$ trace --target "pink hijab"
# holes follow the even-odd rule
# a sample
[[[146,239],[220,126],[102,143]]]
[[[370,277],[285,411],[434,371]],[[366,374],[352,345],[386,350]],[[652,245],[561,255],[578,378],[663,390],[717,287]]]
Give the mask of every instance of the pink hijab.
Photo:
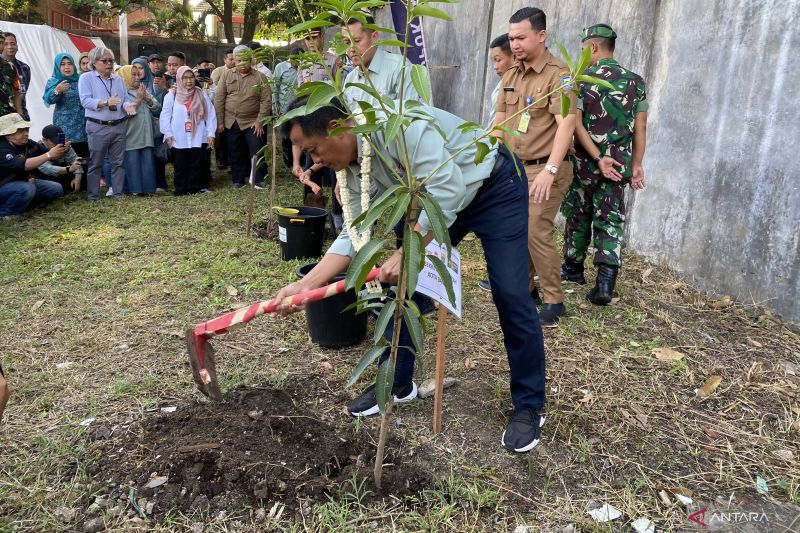
[[[184,87],[182,79],[184,74],[191,69],[187,66],[182,66],[177,70],[176,91],[175,103],[185,106],[189,104],[190,115],[193,128],[200,122],[204,120],[206,116],[205,94],[202,88],[196,86],[189,90]]]

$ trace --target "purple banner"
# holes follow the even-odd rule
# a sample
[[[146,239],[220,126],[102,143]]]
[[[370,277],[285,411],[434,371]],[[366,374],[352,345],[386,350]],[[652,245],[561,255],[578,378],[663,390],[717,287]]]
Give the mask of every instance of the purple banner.
[[[394,27],[399,39],[404,40],[408,43],[407,58],[413,64],[427,65],[423,31],[420,18],[414,19],[410,25],[408,35],[403,39],[405,29],[407,14],[405,3],[403,0],[391,0],[391,9]],[[416,0],[412,0],[412,4],[416,5]]]

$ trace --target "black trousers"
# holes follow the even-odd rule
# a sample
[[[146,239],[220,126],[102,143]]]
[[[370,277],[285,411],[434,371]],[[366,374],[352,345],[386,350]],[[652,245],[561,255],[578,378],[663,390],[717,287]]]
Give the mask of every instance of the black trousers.
[[[156,188],[162,189],[166,191],[168,188],[166,177],[166,162],[159,161],[158,158],[155,158],[155,166],[156,184]],[[156,148],[163,143],[163,135],[157,135],[154,140],[154,145]]]
[[[201,146],[200,148],[172,149],[174,169],[174,195],[178,196],[182,195],[198,193],[200,189],[203,178],[203,166],[205,159],[204,154],[207,150]]]
[[[332,213],[337,214],[342,214],[342,207],[338,200],[333,192],[337,182],[336,174],[334,170],[330,168],[324,167],[313,173],[310,178],[312,182],[324,188],[330,187],[332,202]],[[302,158],[302,165],[305,170],[313,165],[313,161],[309,154],[303,151]],[[313,192],[309,185],[304,185],[304,198]]]
[[[231,127],[225,130],[228,146],[228,161],[231,168],[232,180],[233,184],[244,184],[249,181],[250,167],[250,161],[251,157],[257,154],[266,144],[266,133],[258,138],[253,132],[252,128],[240,129],[238,123],[235,122]],[[264,185],[264,166],[263,164],[257,169],[255,183],[259,185]]]
[[[215,157],[218,168],[228,166],[228,145],[227,141],[226,130],[221,131],[223,132],[218,132],[215,138]]]

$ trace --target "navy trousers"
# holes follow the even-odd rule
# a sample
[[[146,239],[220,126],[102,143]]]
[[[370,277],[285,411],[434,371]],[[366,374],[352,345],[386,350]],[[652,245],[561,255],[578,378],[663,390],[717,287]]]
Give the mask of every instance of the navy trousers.
[[[545,405],[545,357],[542,329],[538,314],[529,290],[527,234],[528,220],[528,194],[527,179],[518,173],[514,162],[509,156],[504,165],[490,177],[470,204],[460,212],[449,230],[451,242],[455,247],[470,230],[481,240],[492,290],[492,297],[498,312],[510,369],[510,391],[515,409],[528,407],[539,411]],[[395,387],[401,388],[410,385],[413,375],[415,355],[408,348],[399,348],[395,376]],[[414,346],[404,323],[400,333],[400,346]],[[391,343],[393,324],[391,321],[383,336]],[[416,301],[427,298],[416,293],[412,299]],[[381,362],[389,357],[388,347],[381,358]],[[522,163],[517,159],[518,168],[523,169]]]

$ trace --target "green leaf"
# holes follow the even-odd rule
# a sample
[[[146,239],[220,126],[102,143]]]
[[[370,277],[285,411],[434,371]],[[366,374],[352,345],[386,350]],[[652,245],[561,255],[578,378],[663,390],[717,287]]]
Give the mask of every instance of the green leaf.
[[[345,84],[345,88],[358,88],[364,91],[371,96],[377,100],[381,100],[381,95],[374,89],[370,85],[362,83],[356,82],[348,82]]]
[[[403,314],[404,321],[407,327],[416,351],[416,356],[419,357],[424,352],[424,338],[418,316],[411,310],[407,307],[404,307]]]
[[[327,82],[321,81],[315,81],[311,82],[306,82],[300,85],[297,89],[294,94],[295,98],[298,98],[312,94],[320,89],[324,89],[324,85],[325,86],[331,85]]]
[[[275,127],[277,127],[286,122],[292,119],[297,117],[306,115],[306,106],[304,105],[297,108],[291,110],[280,117],[276,122]]]
[[[450,244],[449,233],[443,213],[436,199],[431,195],[427,193],[419,197],[427,216],[430,222],[434,237],[437,242],[446,246],[448,250],[448,255],[450,252]]]
[[[582,50],[577,67],[576,71],[574,74],[578,75],[583,73],[589,65],[591,60],[591,47],[587,46]]]
[[[351,132],[359,134],[371,133],[382,130],[381,124],[372,123],[374,124],[363,124],[356,126],[352,128]]]
[[[414,293],[420,272],[424,265],[424,244],[420,233],[406,226],[403,237],[403,251],[402,255],[403,261],[403,273],[406,277],[406,289],[409,299]]]
[[[562,43],[556,40],[556,45],[560,52],[562,57],[566,63],[571,72],[574,72],[574,64],[572,59],[568,52]]]
[[[584,75],[576,76],[576,80],[595,85],[598,85],[608,89],[612,90],[614,89],[613,85],[609,82],[603,79],[592,76]]]
[[[448,298],[452,305],[456,306],[456,299],[451,276],[443,261],[439,258],[432,255],[427,255],[428,258],[432,263],[435,269],[442,280],[442,282],[446,289]]]
[[[377,319],[376,320],[374,334],[374,342],[379,342],[379,340],[383,338],[384,333],[389,323],[393,318],[396,307],[396,301],[394,300],[389,302],[385,302]]]
[[[326,20],[317,19],[311,19],[298,24],[286,30],[287,33],[292,34],[299,34],[311,29],[325,27],[334,26],[334,23]]]
[[[339,136],[338,135],[350,132],[354,129],[352,126],[339,126],[341,127],[337,127],[330,131],[328,135],[331,137]]]
[[[400,40],[394,39],[383,39],[375,42],[374,46],[396,47],[403,48],[410,46],[404,42]]]
[[[400,129],[403,124],[403,117],[400,115],[395,115],[393,114],[387,119],[384,133],[385,137],[385,142],[387,145],[400,133]]]
[[[369,349],[362,357],[354,368],[346,385],[348,388],[354,385],[358,380],[366,369],[376,360],[377,360],[386,348],[386,345],[377,345]]]
[[[386,224],[386,228],[392,229],[397,225],[405,213],[410,202],[411,196],[407,188],[404,187],[402,193],[398,195],[396,204],[395,205]]]
[[[447,13],[439,9],[427,5],[421,4],[417,4],[411,11],[410,19],[413,19],[417,17],[424,16],[450,21],[452,20],[451,16]]]
[[[372,124],[376,123],[376,113],[374,108],[371,102],[363,100],[356,100],[357,104],[365,118],[367,124]]]
[[[465,122],[456,128],[464,133],[468,133],[472,131],[481,130],[484,128],[480,125],[473,122]]]
[[[571,102],[568,96],[563,92],[560,93],[561,103],[561,117],[566,118],[569,114],[570,109],[571,105]]]
[[[385,414],[387,404],[392,393],[395,370],[390,359],[386,360],[380,364],[375,384],[376,395],[378,406],[381,414]]]
[[[493,128],[493,130],[499,130],[504,132],[507,136],[511,138],[515,138],[520,137],[521,133],[518,131],[514,129],[509,128],[506,126],[500,125],[498,125]]]
[[[364,227],[369,227],[378,220],[385,210],[394,205],[396,200],[395,193],[401,186],[395,183],[381,195],[372,205],[367,211],[362,213],[351,222],[351,227],[360,224]]]
[[[482,142],[476,142],[476,154],[474,160],[475,165],[482,163],[487,155],[488,155],[490,151],[490,146]]]
[[[383,247],[386,241],[375,239],[370,241],[357,252],[348,269],[346,277],[346,289],[361,289],[370,270],[374,267],[383,251]]]
[[[426,103],[430,104],[431,100],[431,87],[428,70],[425,66],[415,64],[411,66],[411,77],[412,83],[418,94]],[[424,7],[419,5],[416,7]]]
[[[306,113],[310,114],[319,109],[328,105],[333,98],[339,95],[339,90],[336,86],[326,83],[325,86],[320,87],[310,95],[306,105]]]
[[[362,10],[374,7],[378,7],[390,4],[385,0],[363,0],[357,2],[350,7],[350,11],[355,11]]]

